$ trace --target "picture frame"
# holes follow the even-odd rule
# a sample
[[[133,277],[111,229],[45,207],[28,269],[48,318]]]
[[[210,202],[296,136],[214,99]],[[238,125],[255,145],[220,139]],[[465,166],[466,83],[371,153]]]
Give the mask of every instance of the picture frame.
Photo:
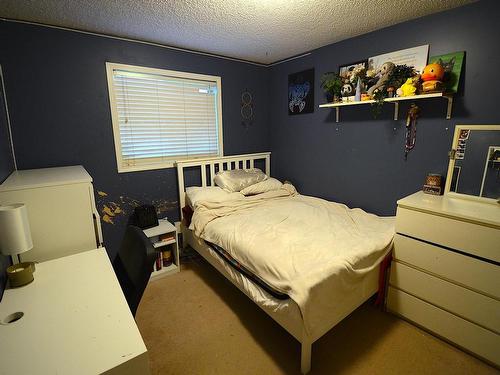
[[[294,115],[305,114],[314,112],[314,68],[288,75],[288,115]]]
[[[444,67],[445,72],[445,76],[443,81],[445,86],[445,91],[448,93],[457,93],[459,86],[460,79],[465,58],[465,51],[455,52],[446,54],[433,56],[429,58],[429,63],[437,63]]]
[[[421,73],[427,64],[429,45],[424,45],[405,49],[391,52],[371,57],[368,58],[368,69],[376,70],[386,62],[391,62],[397,65],[403,65],[403,64],[414,67],[417,72]]]
[[[338,73],[339,75],[344,81],[348,79],[348,73],[354,69],[358,67],[362,67],[367,68],[368,64],[368,60],[366,59],[364,60],[358,61],[347,64],[341,65],[339,66]]]

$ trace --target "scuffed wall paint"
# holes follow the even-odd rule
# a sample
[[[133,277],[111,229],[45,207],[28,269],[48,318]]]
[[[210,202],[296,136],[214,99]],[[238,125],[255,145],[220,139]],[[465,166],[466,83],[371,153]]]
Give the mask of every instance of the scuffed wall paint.
[[[164,199],[155,199],[148,201],[144,201],[126,196],[119,196],[118,199],[110,199],[109,194],[103,191],[97,191],[97,204],[101,217],[101,221],[106,224],[114,225],[122,222],[125,218],[127,222],[136,207],[145,204],[152,204],[156,209],[159,218],[165,217],[167,212],[177,209],[177,201],[171,201]]]
[[[167,215],[171,222],[178,221],[180,212],[179,206],[163,212],[178,200],[177,174],[175,168],[119,173],[117,169],[105,66],[106,61],[142,66],[220,76],[223,83],[222,97],[223,107],[222,113],[224,148],[225,155],[230,155],[269,151],[268,105],[269,101],[267,83],[269,77],[267,69],[246,64],[123,41],[38,26],[0,21],[0,56],[8,95],[16,154],[19,169],[26,169],[76,165],[83,165],[92,177],[95,188],[108,196],[95,191],[96,203],[100,214],[106,204],[115,216],[108,215],[114,225],[103,221],[102,228],[105,246],[111,260],[115,257],[121,245],[132,207],[121,203],[120,195],[146,203],[156,204],[163,216]],[[247,130],[239,124],[241,120],[241,92],[245,87],[252,92],[256,111],[253,125]],[[114,201],[124,213],[114,213]],[[24,110],[29,101],[30,111]]]

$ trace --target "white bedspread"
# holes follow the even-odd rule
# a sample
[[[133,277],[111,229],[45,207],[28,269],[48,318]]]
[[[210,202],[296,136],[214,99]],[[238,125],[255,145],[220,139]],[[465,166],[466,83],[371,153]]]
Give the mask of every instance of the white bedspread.
[[[350,209],[345,205],[307,196],[299,195],[291,185],[285,184],[282,189],[239,200],[220,202],[200,202],[196,204],[190,228],[196,235],[225,249],[237,260],[274,287],[288,294],[300,308],[306,332],[316,332],[321,324],[321,317],[331,311],[356,287],[367,273],[377,267],[391,247],[394,234],[394,219],[382,218],[359,209]]]

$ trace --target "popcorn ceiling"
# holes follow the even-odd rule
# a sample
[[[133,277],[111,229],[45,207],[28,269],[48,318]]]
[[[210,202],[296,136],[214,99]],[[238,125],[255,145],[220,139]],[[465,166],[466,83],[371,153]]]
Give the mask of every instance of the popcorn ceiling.
[[[292,0],[150,0],[143,1],[132,0],[0,0],[0,17],[34,22],[88,31],[184,48],[267,64],[300,54],[325,45],[405,21],[474,2],[470,0]]]

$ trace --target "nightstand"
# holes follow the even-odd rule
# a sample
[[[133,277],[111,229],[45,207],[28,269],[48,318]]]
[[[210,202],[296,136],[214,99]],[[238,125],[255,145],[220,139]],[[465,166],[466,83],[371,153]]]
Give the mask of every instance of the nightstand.
[[[151,275],[152,280],[176,273],[180,271],[180,263],[176,227],[166,219],[159,219],[159,225],[154,227],[143,230],[144,234],[150,239],[154,247],[158,252],[158,259],[155,263],[154,270]],[[162,254],[170,251],[172,255],[172,264],[165,266],[163,264]],[[166,237],[162,241],[161,237]]]

